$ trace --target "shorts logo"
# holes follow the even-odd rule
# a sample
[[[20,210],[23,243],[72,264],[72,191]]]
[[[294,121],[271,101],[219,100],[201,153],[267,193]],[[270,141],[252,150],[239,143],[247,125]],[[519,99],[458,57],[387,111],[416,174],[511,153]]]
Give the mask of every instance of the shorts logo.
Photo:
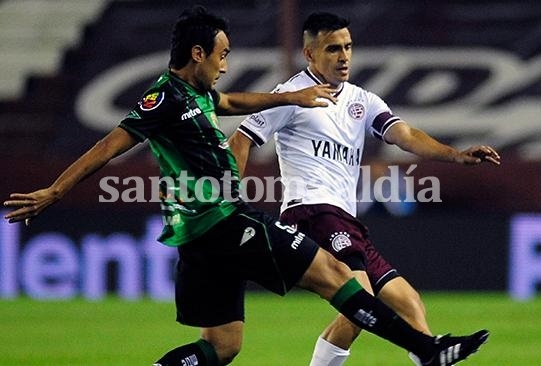
[[[357,102],[352,102],[354,103],[349,104],[348,108],[347,108],[349,116],[353,119],[358,120],[362,119],[364,115],[365,111],[364,107],[361,103]]]
[[[162,92],[154,92],[156,93],[151,93],[144,96],[142,100],[139,103],[141,110],[145,111],[149,111],[155,109],[160,105],[164,98],[164,93]]]
[[[349,239],[350,235],[346,232],[335,232],[335,233],[331,235],[331,244],[334,251],[338,252],[343,249],[352,245],[350,238]]]
[[[299,246],[302,241],[305,237],[305,234],[301,232],[298,232],[297,235],[296,234],[293,241],[291,244],[291,248],[295,250],[298,249]]]
[[[290,234],[295,235],[294,239],[290,245],[292,249],[297,250],[299,246],[305,237],[305,234],[301,232],[297,232],[297,229],[295,224],[294,226],[282,224],[280,221],[276,221],[274,225]]]

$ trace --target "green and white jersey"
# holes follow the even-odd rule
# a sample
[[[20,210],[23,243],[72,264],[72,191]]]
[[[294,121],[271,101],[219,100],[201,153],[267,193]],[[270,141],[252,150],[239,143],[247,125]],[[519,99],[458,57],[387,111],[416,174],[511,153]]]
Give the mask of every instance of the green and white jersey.
[[[164,72],[144,94],[136,106],[119,125],[140,141],[148,140],[152,151],[159,164],[160,170],[160,189],[161,209],[164,220],[164,228],[158,240],[169,246],[179,246],[198,237],[235,211],[239,193],[239,175],[234,157],[227,144],[227,138],[219,127],[215,109],[219,100],[219,94],[215,91],[202,93],[170,72]]]

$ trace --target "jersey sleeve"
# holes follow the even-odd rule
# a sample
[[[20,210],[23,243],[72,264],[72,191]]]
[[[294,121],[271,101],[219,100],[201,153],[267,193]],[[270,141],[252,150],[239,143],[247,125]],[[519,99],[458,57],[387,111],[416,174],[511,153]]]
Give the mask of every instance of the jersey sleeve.
[[[154,133],[160,129],[162,124],[169,119],[174,113],[174,102],[172,97],[164,90],[148,90],[142,97],[138,103],[127,115],[120,123],[119,126],[127,131],[138,140],[142,141],[154,135]]]
[[[395,124],[401,122],[400,117],[394,115],[388,106],[380,97],[375,94],[368,92],[367,95],[369,108],[368,111],[366,129],[371,135],[381,140],[385,141],[384,137],[389,128]]]
[[[287,125],[294,113],[296,106],[292,105],[286,105],[265,110],[251,115],[244,119],[237,130],[242,133],[254,142],[255,145],[259,147],[263,145],[278,131]],[[293,91],[294,89],[280,84],[271,92],[278,93],[289,91]]]

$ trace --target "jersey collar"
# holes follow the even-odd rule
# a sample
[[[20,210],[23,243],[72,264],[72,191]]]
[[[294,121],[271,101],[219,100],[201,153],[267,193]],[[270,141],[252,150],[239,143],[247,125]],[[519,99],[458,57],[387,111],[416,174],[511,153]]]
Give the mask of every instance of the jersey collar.
[[[317,84],[324,84],[324,82],[323,82],[317,78],[317,77],[308,67],[303,71]],[[338,87],[336,92],[335,92],[333,96],[336,97],[338,97],[343,90],[344,88],[344,84],[342,81]]]

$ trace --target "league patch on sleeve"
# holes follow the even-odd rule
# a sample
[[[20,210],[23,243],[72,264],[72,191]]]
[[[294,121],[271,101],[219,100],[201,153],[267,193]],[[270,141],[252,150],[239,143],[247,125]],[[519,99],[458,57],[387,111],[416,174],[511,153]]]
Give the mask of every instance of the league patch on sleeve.
[[[161,104],[164,99],[164,92],[153,92],[155,93],[150,93],[145,95],[139,103],[140,109],[144,111],[150,111],[155,109]]]

